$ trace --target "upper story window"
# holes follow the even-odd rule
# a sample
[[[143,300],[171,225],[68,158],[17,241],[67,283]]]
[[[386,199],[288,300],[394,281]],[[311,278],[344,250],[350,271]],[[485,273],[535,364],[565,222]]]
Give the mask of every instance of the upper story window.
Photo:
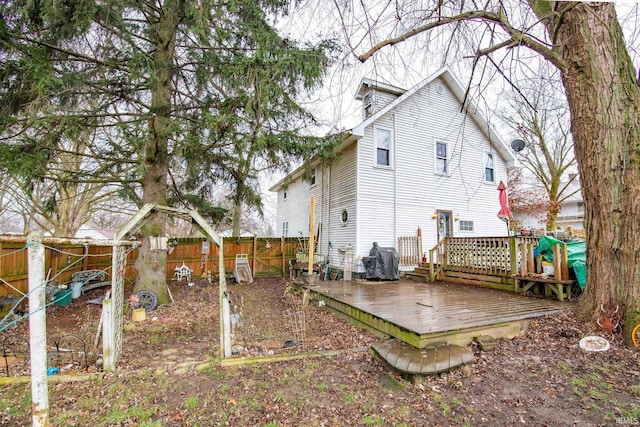
[[[310,186],[315,186],[316,184],[316,168],[312,168],[310,171],[310,177],[309,182],[310,180]]]
[[[365,96],[364,95],[362,109],[363,107],[363,116],[365,120],[373,114],[373,93],[369,92]]]
[[[578,215],[583,215],[584,213],[584,203],[582,202],[578,202],[577,205],[577,211]]]
[[[287,192],[285,189],[283,192],[283,200],[287,200]]]
[[[494,153],[486,152],[484,154],[484,178],[485,182],[495,183],[495,178]]]
[[[436,142],[435,153],[435,174],[448,175],[449,173],[448,165],[449,163],[449,155],[448,144],[444,142]]]
[[[392,163],[392,139],[391,130],[387,129],[379,128],[374,128],[375,155],[375,159],[376,165],[381,166],[385,166],[390,167]]]

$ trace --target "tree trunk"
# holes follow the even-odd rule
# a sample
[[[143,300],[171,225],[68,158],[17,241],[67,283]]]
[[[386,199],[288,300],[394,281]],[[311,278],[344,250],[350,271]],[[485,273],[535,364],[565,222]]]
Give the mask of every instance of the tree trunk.
[[[239,237],[241,232],[241,221],[243,208],[242,210],[242,202],[235,201],[233,208],[232,229],[232,237]]]
[[[168,142],[172,134],[171,117],[171,97],[173,89],[172,83],[176,34],[176,30],[179,20],[178,1],[168,1],[164,3],[163,13],[151,33],[154,37],[155,47],[153,66],[151,72],[151,109],[152,117],[149,123],[149,134],[143,153],[143,165],[144,175],[142,180],[143,202],[166,205],[168,187],[167,183],[169,154],[168,153]],[[167,250],[150,250],[150,237],[165,236],[166,224],[166,215],[155,211],[146,220],[141,230],[142,243],[136,263],[138,278],[134,291],[144,289],[152,291],[157,295],[160,304],[170,302],[166,284],[166,270]]]
[[[556,2],[554,18],[544,21],[556,49],[568,66],[561,70],[572,117],[572,133],[575,152],[580,171],[585,208],[585,223],[587,238],[587,285],[579,306],[583,314],[603,319],[601,308],[610,313],[618,307],[623,314],[625,343],[630,343],[630,331],[640,320],[640,202],[640,176],[639,172],[640,152],[640,91],[634,67],[625,46],[623,35],[612,3],[594,3]],[[538,10],[538,17],[545,19],[550,15],[544,16]]]

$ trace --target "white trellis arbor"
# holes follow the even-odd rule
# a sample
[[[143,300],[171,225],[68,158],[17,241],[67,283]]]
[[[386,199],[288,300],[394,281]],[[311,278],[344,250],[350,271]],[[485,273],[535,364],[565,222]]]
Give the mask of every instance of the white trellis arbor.
[[[113,254],[112,297],[110,301],[105,301],[104,310],[103,357],[105,370],[114,370],[122,345],[123,315],[123,305],[124,293],[123,274],[115,274],[117,266],[124,268],[124,264],[118,261],[124,256],[124,252],[118,243],[129,233],[133,230],[152,212],[156,211],[181,218],[194,224],[203,234],[205,238],[218,246],[219,291],[220,305],[220,350],[222,358],[231,356],[231,339],[230,308],[226,285],[224,262],[223,239],[204,219],[196,210],[187,210],[153,204],[146,204],[119,229],[114,238]]]
[[[49,426],[49,413],[47,375],[46,323],[45,278],[44,272],[45,260],[43,243],[112,246],[112,273],[111,290],[108,297],[103,302],[103,366],[105,370],[115,370],[117,360],[122,348],[124,288],[124,275],[126,264],[126,247],[136,243],[123,238],[147,217],[154,210],[185,219],[195,224],[207,239],[218,246],[220,302],[220,346],[222,358],[231,356],[231,339],[230,310],[225,278],[223,240],[196,211],[190,211],[147,203],[117,232],[113,240],[88,241],[81,239],[42,238],[42,233],[32,233],[27,237],[29,296],[29,319],[31,367],[33,426]]]

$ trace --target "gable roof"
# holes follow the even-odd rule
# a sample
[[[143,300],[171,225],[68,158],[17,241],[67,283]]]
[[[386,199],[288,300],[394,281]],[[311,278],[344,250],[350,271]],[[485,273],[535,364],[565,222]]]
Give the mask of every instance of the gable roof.
[[[372,88],[380,91],[389,93],[395,95],[401,95],[406,92],[406,90],[395,86],[380,82],[367,78],[363,78],[360,82],[355,98],[357,100],[362,100],[366,92],[370,88]]]
[[[465,99],[466,89],[452,72],[447,65],[432,74],[405,92],[392,102],[353,128],[351,132],[358,139],[363,136],[366,128],[385,114],[396,107],[417,92],[432,82],[439,78],[443,80],[461,104]],[[500,154],[505,160],[508,166],[514,166],[517,161],[514,154],[506,143],[497,133],[495,129],[473,101],[467,99],[468,106],[465,111],[480,124],[481,129]],[[343,143],[340,148],[346,148]]]
[[[364,136],[366,128],[388,112],[395,108],[423,88],[437,79],[441,78],[461,104],[465,99],[466,89],[448,67],[444,66],[408,90],[382,83],[376,82],[370,79],[362,79],[355,97],[359,101],[370,86],[387,92],[396,94],[400,96],[353,128],[336,150],[338,154]],[[500,155],[505,160],[508,167],[514,166],[517,162],[514,154],[506,143],[495,130],[486,117],[472,100],[466,100],[469,106],[465,109],[467,114],[475,120],[484,134]],[[276,191],[301,176],[304,172],[306,167],[302,165],[272,186],[268,191]]]

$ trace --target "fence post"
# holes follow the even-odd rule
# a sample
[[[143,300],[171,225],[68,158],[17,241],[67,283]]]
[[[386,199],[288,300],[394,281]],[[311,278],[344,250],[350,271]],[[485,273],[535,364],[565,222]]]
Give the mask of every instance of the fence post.
[[[430,281],[434,281],[435,280],[434,267],[434,249],[430,249],[429,252],[429,265],[430,277]]]
[[[418,237],[418,243],[417,241],[418,249],[418,265],[420,265],[423,255],[422,236],[422,232],[420,227],[418,227],[417,235]]]
[[[257,234],[254,233],[253,238],[253,246],[252,265],[252,273],[255,277],[256,273],[256,268],[257,248]]]
[[[229,296],[227,292],[227,287],[224,262],[224,239],[221,237],[219,245],[218,269],[219,273],[219,288],[220,310],[220,349],[221,359],[231,356],[231,329]]]
[[[49,409],[47,375],[46,319],[46,298],[44,248],[42,244],[43,234],[39,232],[31,232],[27,238],[28,260],[29,306],[30,354],[31,380],[32,406],[32,423],[33,427],[42,426],[49,426]]]
[[[566,243],[563,243],[562,246],[561,262],[561,266],[562,276],[563,280],[569,280],[568,258],[568,248]]]
[[[282,268],[282,277],[285,277],[285,272],[286,274],[285,268],[286,270],[285,255],[285,238],[283,234],[281,237],[281,241],[280,245],[281,249],[280,248],[281,252],[282,262],[281,260]]]
[[[511,236],[510,239],[510,243],[509,247],[510,251],[510,275],[517,274],[517,240],[516,236]]]

